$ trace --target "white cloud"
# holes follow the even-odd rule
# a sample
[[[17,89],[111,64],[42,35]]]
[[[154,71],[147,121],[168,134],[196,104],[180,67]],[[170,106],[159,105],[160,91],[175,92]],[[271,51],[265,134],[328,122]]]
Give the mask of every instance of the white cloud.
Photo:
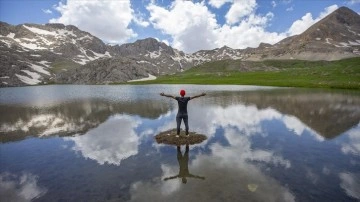
[[[291,3],[293,0],[282,0],[282,3],[287,4]]]
[[[145,20],[144,19],[145,16],[139,12],[134,15],[134,19],[133,19],[135,23],[143,27],[147,27],[151,24],[147,21]]]
[[[277,5],[278,4],[274,1],[272,1],[271,4],[274,9]]]
[[[42,9],[42,11],[46,14],[52,14],[52,11],[49,9]]]
[[[360,155],[360,123],[358,126],[354,128],[347,132],[349,139],[348,143],[343,143],[341,149],[343,153],[347,154],[351,153],[350,154]]]
[[[168,40],[165,39],[160,42],[162,42],[169,46],[170,44]]]
[[[228,24],[235,24],[241,21],[241,17],[242,18],[249,15],[253,13],[257,5],[256,0],[236,0],[234,2],[225,16],[226,20]]]
[[[37,181],[38,181],[38,177],[30,173],[22,173],[21,176],[5,172],[0,174],[0,199],[3,199],[5,201],[17,201],[21,202],[32,201],[32,200],[40,197],[46,193],[47,191],[45,188],[38,186]]]
[[[300,34],[310,27],[311,26],[325,17],[329,14],[336,10],[338,7],[337,5],[334,5],[327,7],[324,11],[320,13],[319,18],[318,16],[315,20],[313,17],[311,13],[307,13],[299,20],[297,20],[292,24],[287,33],[291,36],[295,35]]]
[[[209,0],[209,5],[211,5],[213,7],[218,8],[222,7],[225,3],[232,2],[232,0]]]
[[[150,21],[153,25],[155,29],[159,29],[164,33],[172,36],[173,40],[172,44],[175,48],[189,52],[201,49],[211,49],[217,47],[213,42],[217,40],[214,31],[218,27],[215,17],[215,15],[210,12],[203,2],[196,3],[189,1],[176,1],[171,4],[169,9],[153,4],[149,4],[147,8],[150,13]]]
[[[107,42],[112,43],[119,43],[127,41],[130,38],[138,36],[129,26],[132,21],[133,21],[141,26],[147,26],[148,24],[140,18],[135,17],[134,11],[131,7],[130,0],[114,1],[109,0],[105,1],[96,0],[88,1],[68,0],[64,3],[60,2],[55,8],[62,15],[58,18],[54,18],[49,21],[52,23],[56,23],[71,24],[76,26],[83,30],[87,31]]]
[[[262,42],[273,44],[281,40],[287,36],[281,33],[279,34],[275,32],[266,32],[265,28],[269,20],[273,17],[273,13],[269,13],[265,16],[250,15],[247,19],[244,19],[239,25],[235,26],[225,25],[220,28],[216,30],[217,34],[217,42],[216,40],[217,47],[221,47],[226,45],[232,48],[238,48],[257,47],[261,41]]]
[[[360,199],[360,174],[352,173],[340,173],[339,176],[340,180],[341,178],[341,183],[340,185],[345,191],[347,195],[357,199]]]
[[[323,12],[322,11],[317,19],[317,21],[321,20],[322,19],[334,11],[339,8],[338,5],[334,4],[336,5],[332,5],[330,6],[325,8]]]
[[[348,1],[347,4],[352,5],[360,3],[360,0],[346,0]]]
[[[315,21],[313,18],[311,13],[307,13],[307,14],[303,16],[300,20],[295,21],[291,26],[288,32],[290,36],[300,34],[316,22]]]
[[[288,11],[293,11],[294,9],[294,7],[292,6],[290,7],[289,7],[285,10],[287,11],[290,12]]]
[[[269,13],[264,16],[256,15],[255,13],[256,2],[252,0],[243,5],[238,1],[234,2],[227,14],[227,20],[230,24],[219,25],[214,14],[210,12],[204,2],[195,3],[190,1],[176,1],[171,4],[169,8],[165,8],[151,3],[146,7],[150,14],[150,21],[153,25],[155,29],[158,29],[172,37],[171,45],[176,48],[188,52],[194,52],[200,50],[218,48],[226,45],[232,48],[236,48],[257,47],[260,42],[264,42],[273,44],[284,38],[286,34],[271,33],[266,31],[265,29],[269,21],[273,18],[274,14]]]

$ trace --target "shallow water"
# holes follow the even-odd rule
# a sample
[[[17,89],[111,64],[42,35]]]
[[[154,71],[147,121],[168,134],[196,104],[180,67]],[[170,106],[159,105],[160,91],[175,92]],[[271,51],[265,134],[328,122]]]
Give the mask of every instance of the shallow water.
[[[0,89],[0,201],[198,201],[360,201],[360,93],[355,91],[324,90],[246,86],[160,85],[139,86],[44,86]],[[157,144],[154,137],[158,133],[174,128],[177,109],[176,101],[159,96],[160,91],[175,95],[181,88],[185,88],[190,96],[206,91],[207,96],[191,100],[188,105],[190,130],[207,136],[207,140],[199,144],[189,146],[189,152],[184,145],[179,150],[174,146]]]

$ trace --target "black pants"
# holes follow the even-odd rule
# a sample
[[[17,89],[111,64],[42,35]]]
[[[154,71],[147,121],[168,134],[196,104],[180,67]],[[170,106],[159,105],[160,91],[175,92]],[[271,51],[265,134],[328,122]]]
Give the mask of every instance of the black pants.
[[[180,133],[180,129],[182,119],[183,120],[185,125],[186,135],[188,135],[189,128],[188,123],[188,115],[178,115],[176,116],[177,128],[177,132],[178,136]]]

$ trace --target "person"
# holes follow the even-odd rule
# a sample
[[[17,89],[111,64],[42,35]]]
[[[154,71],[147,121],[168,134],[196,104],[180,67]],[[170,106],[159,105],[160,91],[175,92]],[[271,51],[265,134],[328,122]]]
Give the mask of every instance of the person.
[[[177,158],[179,165],[179,174],[174,176],[164,178],[164,182],[165,181],[172,179],[181,178],[183,183],[185,184],[187,183],[187,179],[185,178],[192,178],[205,180],[205,177],[194,175],[190,173],[188,168],[189,154],[189,146],[187,143],[184,155],[183,156],[181,150],[180,146],[177,146]]]
[[[182,120],[183,120],[185,125],[186,135],[190,134],[189,133],[188,118],[187,107],[188,101],[203,96],[207,95],[204,93],[191,97],[185,97],[186,92],[184,91],[186,90],[181,90],[180,93],[181,97],[176,97],[171,95],[163,94],[165,93],[160,93],[161,96],[163,96],[175,99],[178,103],[178,112],[176,117],[177,127],[177,135],[181,134],[180,133],[180,128]]]

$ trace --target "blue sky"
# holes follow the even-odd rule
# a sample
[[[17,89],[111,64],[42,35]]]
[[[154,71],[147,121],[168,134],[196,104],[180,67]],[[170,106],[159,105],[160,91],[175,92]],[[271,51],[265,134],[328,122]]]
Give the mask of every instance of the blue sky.
[[[342,6],[348,7],[360,14],[360,0],[201,0],[186,1],[180,0],[171,1],[165,0],[41,0],[0,0],[0,20],[15,25],[25,23],[45,24],[50,22],[55,23],[71,24],[100,38],[106,43],[114,43],[121,44],[149,37],[155,38],[185,52],[193,52],[203,49],[211,49],[226,46],[233,48],[257,47],[261,41],[273,44],[286,37],[299,34],[331,12]]]

